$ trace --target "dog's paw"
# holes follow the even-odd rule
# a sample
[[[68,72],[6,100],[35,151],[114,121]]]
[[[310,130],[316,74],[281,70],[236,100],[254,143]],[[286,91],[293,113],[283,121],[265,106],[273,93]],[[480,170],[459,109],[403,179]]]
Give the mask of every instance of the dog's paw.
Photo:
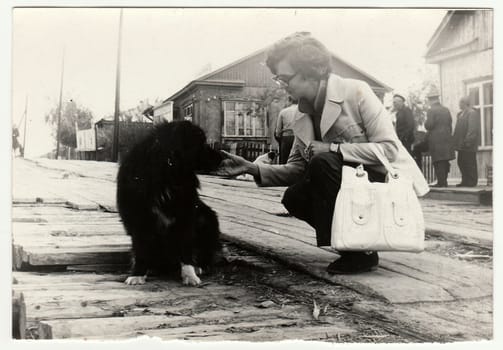
[[[146,276],[129,276],[124,282],[125,284],[130,285],[141,285],[146,283]]]
[[[194,267],[195,266],[182,264],[181,271],[182,282],[184,285],[197,286],[201,284],[201,280],[200,279],[197,275]]]

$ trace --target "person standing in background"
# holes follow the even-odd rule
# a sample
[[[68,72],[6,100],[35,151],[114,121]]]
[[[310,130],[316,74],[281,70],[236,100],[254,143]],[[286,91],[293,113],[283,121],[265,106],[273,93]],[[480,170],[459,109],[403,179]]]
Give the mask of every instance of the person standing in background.
[[[299,113],[298,108],[297,101],[290,96],[288,97],[287,107],[281,110],[279,114],[277,119],[277,123],[274,135],[279,144],[279,164],[286,164],[294,141],[294,134],[292,129],[292,125],[294,121],[296,114]]]
[[[469,97],[462,97],[459,102],[460,111],[457,116],[457,120],[453,136],[455,149],[458,152],[457,161],[462,177],[461,183],[457,184],[456,187],[474,187],[478,184],[477,162],[476,155],[478,147],[480,135],[480,126],[478,114],[471,106]]]
[[[414,141],[414,132],[415,124],[413,114],[411,109],[405,105],[405,97],[399,94],[394,94],[393,99],[393,107],[396,112],[396,132],[400,141],[409,153],[412,154],[412,145]]]
[[[437,180],[437,183],[431,187],[447,187],[447,177],[450,170],[450,160],[454,160],[455,156],[452,141],[452,118],[448,109],[440,104],[439,95],[436,91],[431,91],[427,97],[431,108],[427,111],[427,119],[425,125],[427,132],[428,149],[431,156]]]

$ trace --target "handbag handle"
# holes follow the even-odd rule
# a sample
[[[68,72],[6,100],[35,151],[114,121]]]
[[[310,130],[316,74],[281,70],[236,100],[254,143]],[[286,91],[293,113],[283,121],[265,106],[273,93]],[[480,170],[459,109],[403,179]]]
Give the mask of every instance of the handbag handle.
[[[396,180],[399,176],[398,172],[391,165],[389,161],[385,156],[382,150],[382,146],[378,144],[374,143],[369,143],[371,149],[378,159],[383,165],[391,176]]]

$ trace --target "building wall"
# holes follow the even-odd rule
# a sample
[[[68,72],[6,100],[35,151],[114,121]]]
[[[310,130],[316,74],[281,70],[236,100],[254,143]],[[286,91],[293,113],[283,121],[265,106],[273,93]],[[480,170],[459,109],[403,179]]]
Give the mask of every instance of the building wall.
[[[272,74],[265,64],[266,58],[266,53],[263,52],[246,60],[228,68],[207,78],[206,80],[245,80],[248,87],[259,87],[261,88],[276,85],[272,79]]]
[[[458,104],[459,99],[467,94],[466,87],[466,82],[473,82],[478,79],[482,79],[493,75],[493,50],[489,49],[468,55],[444,61],[440,64],[440,75],[442,103],[452,112],[454,121],[459,110]]]
[[[206,131],[208,142],[223,142],[222,138],[223,120],[223,101],[237,99],[262,101],[265,105],[267,109],[267,137],[258,137],[257,139],[276,147],[277,145],[273,135],[279,111],[286,106],[286,102],[287,96],[284,90],[274,87],[254,87],[246,86],[241,88],[231,87],[207,86],[199,86],[181,96],[174,102],[174,106],[180,108],[180,116],[176,119],[181,119],[181,108],[186,104],[192,101],[194,105],[194,113],[193,122],[201,127]],[[243,139],[249,140],[249,137]]]
[[[168,121],[168,122],[173,120],[172,105],[172,103],[168,101],[168,102],[164,103],[153,110],[153,121],[154,123],[158,123],[162,121]]]
[[[461,97],[467,95],[466,84],[470,82],[475,82],[478,80],[485,80],[493,75],[493,49],[488,49],[483,51],[445,61],[440,64],[441,90],[442,102],[450,111],[453,118],[453,131],[456,121],[456,117],[459,110],[459,101]],[[477,157],[478,159],[478,170],[479,178],[483,179],[486,178],[486,170],[487,166],[492,166],[493,157],[492,156],[492,148],[479,150]],[[456,161],[452,161],[450,178],[460,178],[460,173]]]
[[[494,25],[493,20],[493,10],[480,10],[475,12],[474,27],[474,31],[475,35],[479,38],[479,50],[493,49],[493,35],[494,31],[493,29]]]

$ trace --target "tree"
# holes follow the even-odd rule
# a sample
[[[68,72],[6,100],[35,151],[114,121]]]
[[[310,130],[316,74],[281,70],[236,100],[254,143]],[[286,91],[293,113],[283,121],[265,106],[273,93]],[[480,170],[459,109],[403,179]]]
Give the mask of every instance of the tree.
[[[88,129],[92,127],[93,116],[91,111],[85,107],[79,106],[74,100],[70,100],[62,104],[60,128],[60,143],[63,145],[74,148],[76,147],[76,131],[75,127],[77,123],[78,129]],[[53,127],[52,135],[57,142],[58,106],[58,104],[45,116],[45,121]]]
[[[430,108],[427,96],[432,89],[436,89],[438,91],[439,84],[438,77],[438,72],[429,66],[430,67],[425,67],[419,70],[419,73],[423,76],[423,80],[409,86],[408,91],[407,101],[413,113],[417,125],[423,125],[426,119],[426,111]]]

